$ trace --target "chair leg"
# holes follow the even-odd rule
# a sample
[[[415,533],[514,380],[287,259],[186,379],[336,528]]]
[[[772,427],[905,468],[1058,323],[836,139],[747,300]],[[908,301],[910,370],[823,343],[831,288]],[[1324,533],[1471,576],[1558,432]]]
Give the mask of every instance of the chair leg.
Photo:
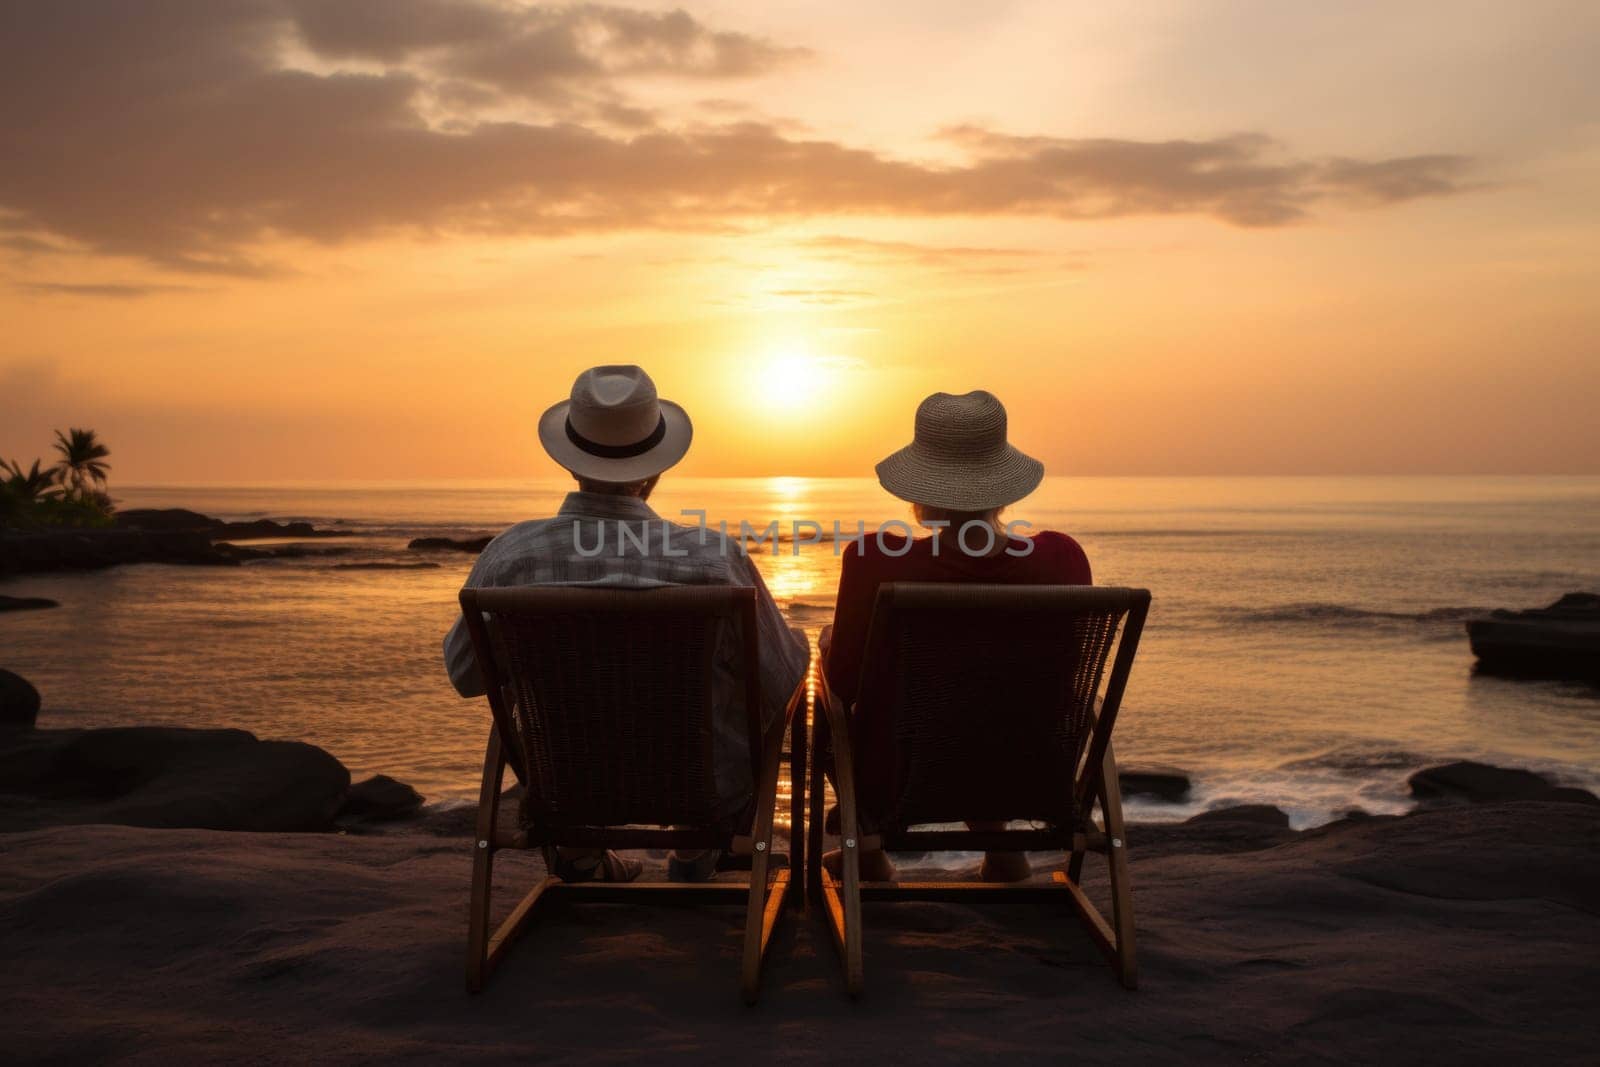
[[[846,993],[853,998],[859,996],[864,986],[861,920],[861,900],[859,870],[859,848],[843,847],[842,852],[842,881],[836,881],[825,871],[821,872],[821,897],[825,920],[828,924],[834,945],[844,966]]]
[[[468,953],[466,983],[469,992],[479,992],[487,976],[490,903],[494,847],[493,842],[506,763],[497,730],[491,725],[487,744],[481,787],[474,852],[468,927]]]
[[[483,986],[487,971],[488,938],[490,899],[490,885],[492,874],[492,848],[475,847],[469,910],[468,949],[466,984],[469,993],[479,992]]]
[[[742,995],[746,1004],[753,1004],[758,1000],[760,973],[764,952],[768,886],[767,881],[769,848],[755,851],[752,861],[741,974]]]
[[[768,871],[772,861],[775,817],[785,732],[789,734],[794,745],[793,719],[804,713],[791,709],[791,728],[769,735],[761,764],[761,773],[756,786],[758,792],[757,809],[752,826],[752,858],[741,977],[742,992],[746,1004],[754,1004],[758,996],[761,966],[775,925],[786,905],[793,869],[779,872],[775,885],[768,886]],[[795,784],[795,757],[791,756],[791,790]]]
[[[862,920],[860,882],[860,849],[853,818],[843,827],[847,835],[842,852],[844,939],[844,953],[847,993],[853,997],[860,995],[864,984],[863,969]]]
[[[810,704],[806,701],[796,713],[790,731],[790,865],[790,877],[799,888],[805,886],[808,869],[808,843],[806,819],[806,786],[808,754],[806,714]],[[789,906],[798,911],[804,911],[806,895],[803,891],[785,895]]]
[[[861,845],[853,773],[853,754],[842,723],[830,726],[835,775],[835,784],[840,816],[841,882],[836,884],[819,863],[830,923],[834,926],[835,939],[844,963],[846,991],[850,997],[858,997],[864,986],[860,864]]]
[[[819,906],[823,903],[822,859],[824,850],[825,798],[825,777],[822,760],[817,750],[816,732],[820,729],[820,723],[813,727],[812,751],[809,756],[809,800],[810,814],[807,829],[805,883],[808,903]]]
[[[1137,988],[1136,946],[1130,874],[1117,768],[1109,743],[1106,751],[1099,795],[1107,840],[1107,853],[1112,899],[1112,924],[1115,934],[1116,960],[1121,984],[1130,989]]]

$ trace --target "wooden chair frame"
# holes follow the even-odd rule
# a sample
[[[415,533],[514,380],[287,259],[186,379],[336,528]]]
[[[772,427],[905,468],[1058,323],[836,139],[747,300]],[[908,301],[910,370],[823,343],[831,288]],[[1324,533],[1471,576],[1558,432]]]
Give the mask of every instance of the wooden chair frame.
[[[615,590],[550,587],[462,589],[460,599],[493,715],[486,748],[477,819],[468,925],[467,990],[476,994],[532,920],[540,903],[556,896],[579,902],[610,902],[686,905],[747,903],[740,978],[743,999],[752,1004],[758,999],[760,970],[783,907],[804,908],[799,883],[804,866],[804,822],[803,789],[806,756],[807,685],[804,676],[788,699],[783,720],[762,735],[758,725],[761,694],[754,589],[739,587],[669,587],[627,591],[637,612],[665,611],[682,603],[685,592],[720,611],[732,610],[742,625],[747,706],[750,710],[754,797],[750,819],[740,830],[627,826],[551,827],[505,831],[497,825],[506,769],[511,766],[501,731],[513,729],[512,702],[485,620],[485,612],[506,611],[549,613],[628,610],[615,604]],[[549,856],[557,846],[612,848],[716,848],[752,859],[749,881],[684,884],[664,882],[565,882],[551,873],[538,882],[490,933],[491,878],[496,854],[505,849],[546,849]],[[791,837],[789,866],[773,869],[773,829],[785,733],[790,739]]]
[[[1111,737],[1148,611],[1150,594],[1145,590],[1098,587],[995,586],[995,590],[1029,589],[1028,597],[1039,598],[1041,588],[1053,590],[1063,603],[1097,611],[1124,611],[1120,635],[1097,709],[1090,718],[1089,735],[1073,786],[1078,826],[999,831],[885,829],[874,835],[861,835],[849,725],[850,710],[828,686],[824,671],[818,670],[817,702],[832,734],[834,783],[840,814],[841,878],[835,879],[823,866],[825,761],[815,751],[811,754],[808,895],[822,906],[843,966],[847,993],[854,998],[863,989],[862,900],[966,900],[986,896],[1066,902],[1078,914],[1096,945],[1113,964],[1116,978],[1129,990],[1137,987],[1136,949],[1131,886],[1118,775]],[[1062,848],[1067,864],[1046,884],[1021,885],[978,882],[863,882],[860,875],[860,853],[880,848],[892,851],[1035,850]],[[946,586],[936,583],[887,583],[879,589],[871,632],[879,630],[879,614],[898,601],[936,601],[945,593],[972,592],[972,585]],[[1111,892],[1111,917],[1108,921],[1079,884],[1085,856],[1089,851],[1106,856]],[[1101,825],[1094,825],[1093,807],[1101,811]]]

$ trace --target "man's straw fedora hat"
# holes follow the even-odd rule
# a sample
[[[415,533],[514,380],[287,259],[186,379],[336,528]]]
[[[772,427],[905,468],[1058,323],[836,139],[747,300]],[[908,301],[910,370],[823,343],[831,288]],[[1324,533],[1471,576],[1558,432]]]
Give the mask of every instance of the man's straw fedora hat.
[[[548,454],[573,474],[596,481],[624,483],[645,480],[677,464],[687,452],[692,438],[692,423],[682,407],[658,397],[654,383],[641,367],[630,365],[606,365],[585,370],[574,383],[570,398],[552,406],[540,418],[537,435]]]

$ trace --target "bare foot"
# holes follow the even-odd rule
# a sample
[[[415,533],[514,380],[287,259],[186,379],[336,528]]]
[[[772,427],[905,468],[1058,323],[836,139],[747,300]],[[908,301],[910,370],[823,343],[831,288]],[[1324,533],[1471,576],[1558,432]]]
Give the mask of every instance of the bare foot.
[[[1032,873],[1030,864],[1024,852],[987,852],[980,867],[979,876],[981,880],[991,882],[1016,882],[1026,880]]]
[[[894,881],[896,876],[896,870],[885,852],[881,850],[862,851],[859,861],[860,878],[864,881]],[[842,850],[835,849],[826,853],[823,858],[823,866],[835,880],[842,878]]]

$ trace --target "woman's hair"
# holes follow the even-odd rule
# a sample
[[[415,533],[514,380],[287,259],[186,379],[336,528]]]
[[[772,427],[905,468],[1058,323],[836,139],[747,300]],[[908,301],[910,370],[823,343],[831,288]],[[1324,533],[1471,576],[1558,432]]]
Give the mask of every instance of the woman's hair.
[[[998,533],[1003,532],[999,519],[1003,507],[998,507],[976,512],[960,511],[913,503],[913,513],[918,523],[926,526],[931,522],[948,523],[951,531],[957,532],[968,523],[974,521],[987,524]]]

